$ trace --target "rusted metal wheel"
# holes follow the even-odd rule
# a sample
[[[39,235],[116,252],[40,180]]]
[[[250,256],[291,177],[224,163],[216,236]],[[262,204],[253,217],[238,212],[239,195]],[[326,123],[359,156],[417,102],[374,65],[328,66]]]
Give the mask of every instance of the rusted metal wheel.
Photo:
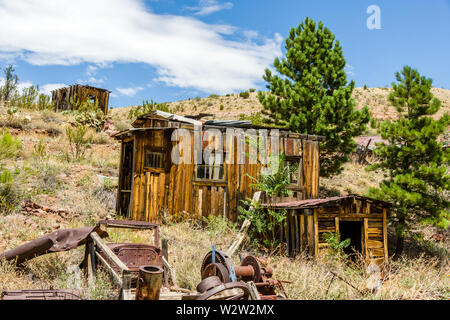
[[[223,283],[222,282],[217,276],[211,276],[204,279],[198,284],[196,289],[197,289],[198,292],[203,293],[214,288],[215,287],[219,286]]]
[[[205,279],[212,276],[217,276],[222,281],[220,282],[226,283],[231,282],[230,274],[229,274],[228,270],[223,264],[217,263],[211,263],[205,267],[205,269],[202,274],[202,279]]]
[[[233,266],[232,260],[230,256],[225,252],[224,251],[216,250],[215,253],[215,261],[213,262],[218,263],[224,265],[227,269],[228,273],[230,274],[232,266]],[[205,255],[201,267],[201,275],[203,275],[203,273],[206,268],[209,264],[213,263],[212,254],[212,250]]]
[[[248,288],[246,284],[242,282],[232,282],[228,283],[225,283],[208,290],[200,295],[196,300],[248,300],[250,293]],[[227,297],[223,296],[224,292],[228,290],[233,290],[231,289],[236,289],[242,292],[241,293],[233,294]]]
[[[261,269],[257,260],[254,256],[247,256],[242,260],[241,265],[242,266],[249,266],[253,267],[254,270],[254,274],[253,279],[243,279],[247,281],[253,280],[255,283],[261,281]]]

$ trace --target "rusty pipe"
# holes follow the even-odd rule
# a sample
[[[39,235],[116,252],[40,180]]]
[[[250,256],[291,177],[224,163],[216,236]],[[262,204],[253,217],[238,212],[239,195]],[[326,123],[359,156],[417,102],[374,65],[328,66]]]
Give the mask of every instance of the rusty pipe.
[[[162,286],[163,268],[153,265],[148,265],[139,267],[139,274],[137,283],[136,294],[136,300],[159,300],[160,292]]]
[[[252,278],[254,277],[255,273],[255,271],[253,267],[249,265],[247,266],[238,266],[234,267],[235,273],[237,277]]]

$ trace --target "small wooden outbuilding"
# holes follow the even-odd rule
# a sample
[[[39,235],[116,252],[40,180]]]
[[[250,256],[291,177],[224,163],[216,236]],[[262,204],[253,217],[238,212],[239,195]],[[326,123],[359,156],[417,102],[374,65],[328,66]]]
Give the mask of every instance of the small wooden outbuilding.
[[[108,110],[109,97],[110,91],[105,89],[93,87],[92,86],[75,84],[68,87],[65,87],[51,91],[52,95],[52,102],[54,103],[55,111],[73,110],[73,105],[72,103],[75,98],[80,101],[85,101],[89,100],[93,102],[97,101],[100,109],[106,114]]]
[[[378,265],[388,262],[387,233],[387,218],[389,214],[390,203],[369,198],[354,194],[320,199],[312,199],[271,204],[271,208],[287,210],[287,218],[285,222],[283,239],[287,245],[288,252],[292,255],[305,251],[314,256],[318,256],[322,250],[329,247],[323,236],[327,232],[340,233],[341,241],[350,238],[350,246],[344,250],[351,254],[356,251],[364,256],[367,262],[373,262]]]
[[[121,153],[117,202],[116,210],[118,214],[132,219],[153,222],[160,221],[163,216],[172,217],[180,214],[197,219],[211,215],[220,215],[236,222],[238,215],[238,206],[242,205],[241,200],[251,199],[254,193],[253,182],[249,176],[255,177],[260,173],[261,163],[251,163],[249,156],[249,144],[245,142],[245,162],[238,161],[237,145],[245,139],[241,136],[230,135],[228,130],[241,129],[245,131],[263,129],[276,129],[252,125],[249,121],[202,120],[197,117],[188,118],[157,110],[138,117],[130,129],[117,133],[114,137],[121,141]],[[292,174],[290,188],[293,192],[292,200],[316,198],[318,194],[319,172],[319,143],[325,138],[318,136],[297,134],[280,128],[279,133],[279,151],[286,154],[287,165],[299,164],[298,170]],[[194,163],[194,141],[196,134],[200,134],[201,152],[217,140],[205,141],[204,136],[209,129],[223,135],[225,141],[231,142],[234,147],[227,149],[227,143],[223,143],[223,163]],[[178,142],[170,140],[175,129],[185,129],[189,134],[189,148],[185,151],[190,163],[177,164],[172,161],[171,152]],[[267,144],[267,154],[271,149],[270,138]]]

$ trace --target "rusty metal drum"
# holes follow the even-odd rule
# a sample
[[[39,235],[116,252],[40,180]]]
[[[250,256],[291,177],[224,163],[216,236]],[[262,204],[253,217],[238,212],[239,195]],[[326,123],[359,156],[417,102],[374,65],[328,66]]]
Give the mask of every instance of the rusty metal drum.
[[[139,267],[139,274],[137,283],[136,294],[136,300],[159,300],[160,290],[162,286],[163,270],[161,267],[154,265],[145,265]]]

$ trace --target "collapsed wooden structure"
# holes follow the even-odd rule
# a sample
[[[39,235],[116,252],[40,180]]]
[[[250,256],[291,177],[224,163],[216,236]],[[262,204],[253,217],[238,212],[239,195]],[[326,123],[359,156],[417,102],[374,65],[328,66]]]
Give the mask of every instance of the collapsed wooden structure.
[[[73,110],[73,104],[74,98],[81,102],[87,101],[88,100],[93,102],[96,101],[98,102],[98,106],[106,115],[108,110],[109,94],[112,92],[105,89],[84,85],[75,84],[68,87],[65,87],[51,91],[52,95],[52,102],[54,105],[55,111]]]
[[[353,194],[344,196],[276,203],[268,205],[273,209],[287,209],[287,218],[284,225],[283,239],[286,243],[288,252],[292,255],[305,251],[313,256],[317,256],[330,247],[324,238],[324,234],[328,232],[335,233],[339,232],[342,240],[349,238],[351,242],[349,247],[344,250],[349,254],[360,254],[365,258],[367,263],[374,263],[380,266],[388,261],[387,232],[387,219],[391,205],[389,203]]]
[[[253,181],[249,176],[256,177],[260,172],[262,165],[251,160],[249,153],[249,143],[245,143],[245,161],[238,161],[237,145],[243,141],[242,136],[235,136],[229,133],[240,129],[244,130],[275,129],[253,125],[247,121],[226,121],[214,120],[204,121],[180,116],[157,110],[141,116],[134,121],[133,128],[117,133],[114,137],[121,141],[121,153],[117,202],[116,210],[118,214],[132,219],[154,222],[161,221],[163,216],[175,216],[181,214],[198,219],[210,215],[221,215],[236,222],[238,214],[238,206],[242,204],[241,200],[251,199],[254,192]],[[319,171],[319,142],[325,138],[319,136],[298,134],[279,128],[279,151],[285,153],[288,165],[299,164],[297,172],[292,174],[290,188],[293,192],[292,199],[309,199],[318,197]],[[212,144],[217,144],[217,140],[204,141],[205,131],[212,130],[224,136],[224,140],[231,142],[232,147],[227,150],[226,143],[223,143],[223,158],[230,161],[194,164],[194,138],[200,127],[200,142],[202,151]],[[172,161],[171,151],[179,143],[171,139],[173,132],[177,129],[185,129],[191,138],[188,150],[182,150],[190,161],[177,164]],[[267,154],[271,153],[271,138],[267,142]]]

